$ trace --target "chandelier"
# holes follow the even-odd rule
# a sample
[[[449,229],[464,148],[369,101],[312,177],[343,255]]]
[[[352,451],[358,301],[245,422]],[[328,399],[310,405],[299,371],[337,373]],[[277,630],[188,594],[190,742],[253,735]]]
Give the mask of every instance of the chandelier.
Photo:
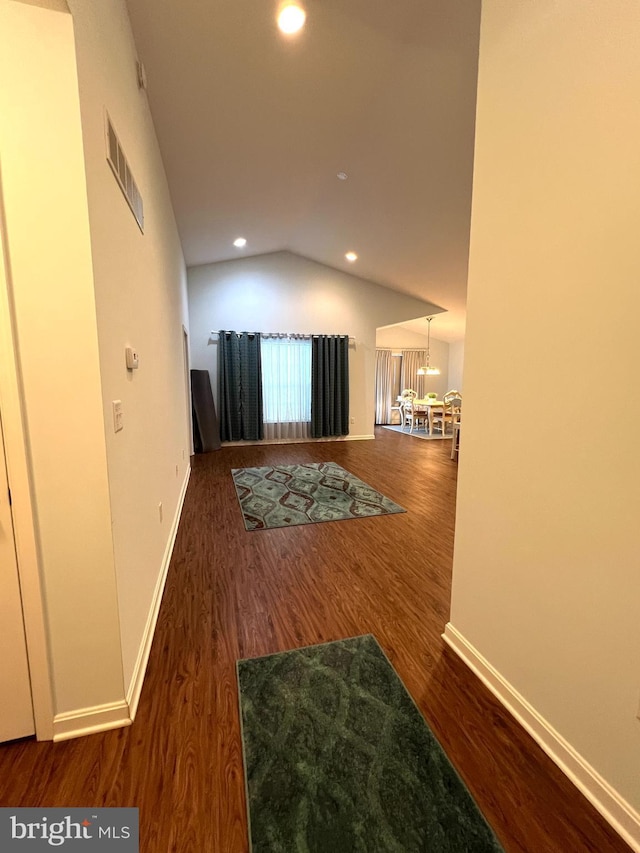
[[[426,318],[428,325],[428,338],[426,354],[426,365],[418,369],[417,374],[420,375],[439,375],[440,371],[437,367],[431,366],[430,361],[430,325],[433,318],[431,316]]]

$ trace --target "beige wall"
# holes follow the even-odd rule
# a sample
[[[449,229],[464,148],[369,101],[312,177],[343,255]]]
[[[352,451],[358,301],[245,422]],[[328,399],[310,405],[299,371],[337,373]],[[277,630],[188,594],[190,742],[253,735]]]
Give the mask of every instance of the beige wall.
[[[54,710],[56,715],[123,701],[123,682],[100,378],[96,314],[73,33],[70,15],[9,1],[1,6],[0,39],[2,194],[6,224],[8,274],[33,503],[40,574],[43,582]]]
[[[637,5],[623,0],[538,0],[486,0],[483,4],[465,366],[465,425],[460,463],[451,624],[633,809],[640,809],[640,617],[640,524],[640,469],[637,319],[640,313],[640,98],[640,21]],[[503,425],[486,416],[484,398],[500,399],[506,407]]]
[[[52,732],[60,738],[95,725],[101,727],[126,723],[139,689],[189,463],[189,437],[182,325],[187,326],[186,271],[146,96],[136,86],[135,53],[124,2],[84,3],[53,0],[24,3],[11,1],[2,4],[1,51],[3,88],[1,118],[2,186],[17,367],[16,383],[22,402],[34,512],[33,517],[39,565],[22,571],[40,572],[55,718]],[[106,162],[104,136],[104,112],[108,109],[145,202],[145,229],[142,235]],[[140,369],[126,371],[124,349],[128,343],[140,351]],[[111,400],[123,402],[124,430],[114,434]]]
[[[449,348],[448,379],[449,388],[463,392],[464,358],[464,351],[465,349],[464,340],[450,343]]]
[[[350,350],[350,412],[355,421],[350,427],[351,437],[373,436],[376,327],[388,322],[396,322],[423,316],[434,308],[430,304],[395,292],[288,252],[271,254],[190,268],[188,272],[192,367],[210,371],[214,395],[216,391],[217,345],[210,335],[211,330],[228,329],[252,331],[348,334],[356,339]]]
[[[70,0],[77,42],[79,82],[96,299],[104,427],[106,442],[125,683],[128,692],[139,656],[145,630],[189,462],[189,440],[181,326],[188,326],[186,300],[186,272],[165,176],[146,95],[137,87],[135,50],[124,0],[95,3]],[[142,235],[105,158],[104,112],[108,111],[145,204],[145,227]],[[125,428],[116,434],[113,429],[111,400],[122,400]],[[141,358],[138,371],[126,371],[125,345],[136,347]],[[163,518],[160,522],[158,504],[163,503]]]

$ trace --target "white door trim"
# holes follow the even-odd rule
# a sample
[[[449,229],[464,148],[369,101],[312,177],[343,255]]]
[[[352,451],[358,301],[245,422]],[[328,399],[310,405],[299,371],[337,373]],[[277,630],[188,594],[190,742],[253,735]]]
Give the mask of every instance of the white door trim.
[[[188,452],[190,457],[194,454],[193,441],[192,408],[190,373],[189,332],[183,323],[182,328],[183,360],[184,364],[185,384],[186,408]]]
[[[7,472],[10,485],[17,561],[22,595],[23,613],[29,665],[36,735],[39,740],[53,739],[53,705],[48,642],[45,621],[40,571],[37,526],[33,508],[29,465],[28,440],[24,427],[19,358],[12,323],[11,277],[10,259],[6,250],[6,231],[1,179],[0,175],[0,397],[2,411]]]

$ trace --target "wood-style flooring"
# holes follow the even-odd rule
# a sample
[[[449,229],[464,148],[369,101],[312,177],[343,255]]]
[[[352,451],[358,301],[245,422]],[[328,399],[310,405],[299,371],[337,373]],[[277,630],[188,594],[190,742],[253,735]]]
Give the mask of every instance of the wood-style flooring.
[[[233,447],[195,458],[141,700],[133,726],[57,744],[27,740],[0,746],[0,806],[139,806],[142,853],[243,853],[248,847],[235,666],[236,659],[372,632],[381,644],[508,853],[630,853],[625,844],[440,638],[449,614],[457,465],[450,460],[450,441],[418,441],[379,428],[376,441]],[[333,460],[408,510],[405,514],[253,532],[244,529],[230,473],[232,467]]]

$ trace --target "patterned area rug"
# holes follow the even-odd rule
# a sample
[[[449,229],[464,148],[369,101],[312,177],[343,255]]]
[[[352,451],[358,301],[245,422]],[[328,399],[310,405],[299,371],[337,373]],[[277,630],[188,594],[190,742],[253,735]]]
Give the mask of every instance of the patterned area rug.
[[[406,512],[404,509],[335,463],[326,462],[284,466],[231,469],[246,529],[254,530]]]
[[[294,853],[459,853],[500,853],[501,847],[374,637],[370,635],[237,662],[251,847],[252,853]]]

